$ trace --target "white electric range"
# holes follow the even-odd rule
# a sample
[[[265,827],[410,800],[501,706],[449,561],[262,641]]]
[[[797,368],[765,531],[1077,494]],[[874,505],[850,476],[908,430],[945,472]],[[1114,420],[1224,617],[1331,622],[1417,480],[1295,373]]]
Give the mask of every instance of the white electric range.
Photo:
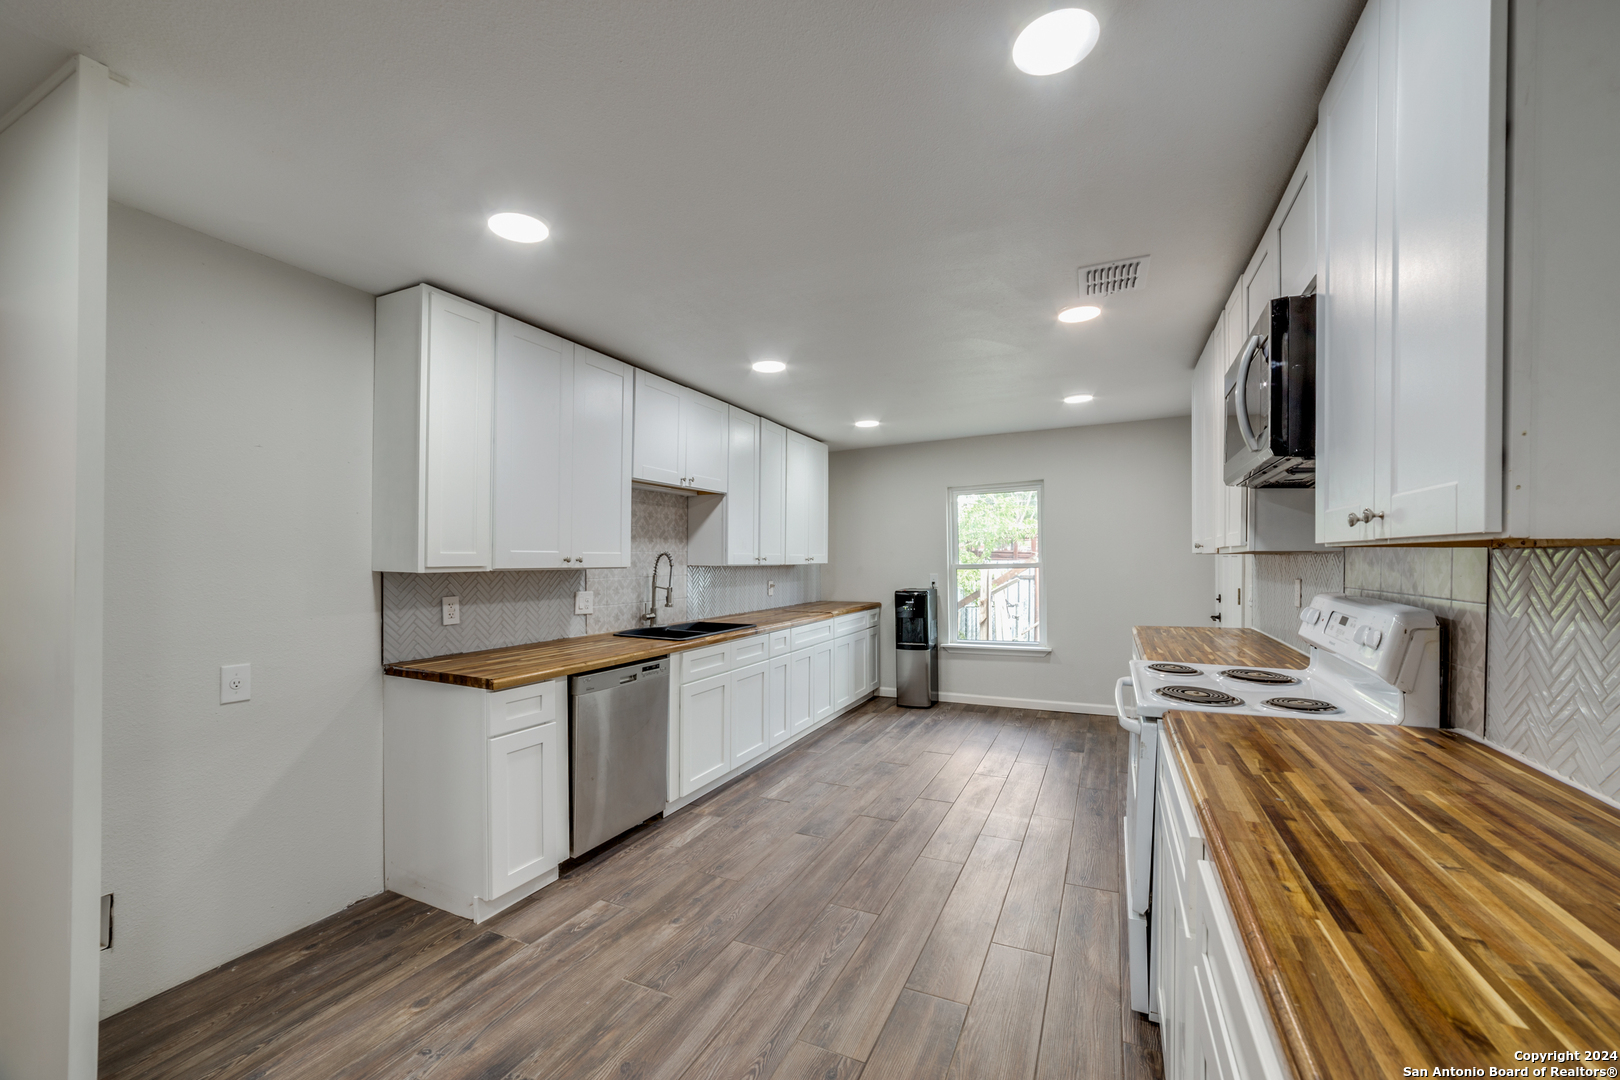
[[[1155,1016],[1149,955],[1154,818],[1160,719],[1170,710],[1266,716],[1305,717],[1327,721],[1434,727],[1439,724],[1439,632],[1436,617],[1427,610],[1384,601],[1321,593],[1301,613],[1298,635],[1309,645],[1309,664],[1303,670],[1132,660],[1129,676],[1117,680],[1115,700],[1121,726],[1131,733],[1130,765],[1123,831],[1132,1009]]]

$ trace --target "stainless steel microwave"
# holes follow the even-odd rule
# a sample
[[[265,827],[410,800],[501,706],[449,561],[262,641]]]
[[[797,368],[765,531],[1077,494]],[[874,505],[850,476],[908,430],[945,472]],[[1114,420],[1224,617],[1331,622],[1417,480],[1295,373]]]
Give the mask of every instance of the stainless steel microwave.
[[[1267,306],[1225,376],[1224,482],[1230,486],[1259,487],[1315,487],[1315,296],[1274,298]]]

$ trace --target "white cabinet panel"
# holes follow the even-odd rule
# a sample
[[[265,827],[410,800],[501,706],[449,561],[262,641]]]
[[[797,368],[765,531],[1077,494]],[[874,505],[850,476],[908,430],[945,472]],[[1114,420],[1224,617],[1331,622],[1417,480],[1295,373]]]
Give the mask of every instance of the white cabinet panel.
[[[733,565],[757,565],[759,561],[760,418],[737,408],[730,408],[729,413],[728,473],[725,512],[726,563]]]
[[[731,691],[729,733],[729,767],[734,770],[764,753],[768,746],[768,724],[770,697],[769,662],[759,662],[731,673]]]
[[[633,449],[634,368],[582,346],[576,346],[573,366],[571,435],[572,449],[567,481],[571,496],[571,548],[574,564],[590,567],[629,567],[631,554],[631,464]]]
[[[1316,247],[1315,156],[1314,136],[1288,189],[1280,212],[1281,220],[1274,231],[1278,245],[1279,296],[1303,295],[1317,272]]]
[[[789,704],[791,689],[791,657],[783,653],[767,662],[765,721],[767,744],[772,747],[778,745],[786,739],[791,732],[789,716],[790,709]]]
[[[559,723],[553,721],[489,740],[489,793],[490,877],[488,898],[499,897],[560,864],[567,855],[567,813],[559,813],[558,793],[566,787],[561,761],[566,749]]]
[[[761,564],[780,565],[786,561],[785,535],[786,493],[786,428],[762,417],[760,424],[760,443],[757,505],[758,511],[758,557]]]
[[[1318,351],[1317,510],[1318,540],[1330,541],[1367,537],[1366,531],[1347,523],[1349,516],[1370,508],[1375,500],[1375,436],[1379,247],[1379,1],[1375,0],[1363,12],[1320,105],[1317,138],[1318,281],[1317,340]]]
[[[720,493],[728,492],[729,407],[724,403],[683,386],[680,418],[684,471],[687,485],[698,490]]]
[[[681,406],[683,387],[667,380],[638,369],[635,374],[633,479],[681,487],[685,476],[681,454]]]
[[[435,290],[429,293],[427,395],[426,567],[486,567],[490,565],[489,497],[491,460],[491,391],[493,376],[494,313]]]
[[[785,531],[786,560],[788,564],[827,562],[828,542],[827,502],[828,498],[827,445],[790,430],[786,434],[786,498]]]
[[[681,796],[687,795],[727,772],[729,768],[727,727],[731,678],[727,673],[682,686],[680,693],[679,779]]]
[[[496,329],[494,453],[494,567],[499,568],[551,568],[561,566],[565,556],[571,556],[568,533],[569,483],[573,417],[574,345],[505,316],[498,316]]]
[[[1223,473],[1224,460],[1221,447],[1223,407],[1218,390],[1223,370],[1222,360],[1225,338],[1223,321],[1219,319],[1193,372],[1192,393],[1192,546],[1195,553],[1214,554],[1225,539],[1224,517],[1226,494]]]
[[[848,706],[855,696],[855,657],[858,647],[856,636],[852,634],[835,639],[833,647],[833,678],[832,709],[837,712]]]
[[[815,646],[810,651],[810,704],[813,721],[818,722],[827,718],[835,711],[834,700],[834,681],[833,642]]]
[[[813,689],[814,675],[811,649],[805,649],[790,654],[788,702],[788,723],[790,733],[795,734],[808,729],[816,720]]]
[[[871,692],[875,686],[872,675],[874,654],[872,642],[876,631],[867,628],[854,636],[852,659],[852,688],[854,697],[861,697]]]
[[[1218,365],[1219,375],[1214,381],[1214,391],[1222,405],[1219,414],[1221,418],[1220,433],[1217,440],[1218,456],[1223,473],[1225,456],[1224,449],[1225,427],[1224,379],[1226,370],[1233,362],[1249,337],[1251,325],[1247,320],[1241,279],[1229,298],[1223,323],[1226,333],[1226,349]],[[1246,489],[1224,486],[1222,547],[1240,547],[1247,542],[1247,521],[1245,513]]]

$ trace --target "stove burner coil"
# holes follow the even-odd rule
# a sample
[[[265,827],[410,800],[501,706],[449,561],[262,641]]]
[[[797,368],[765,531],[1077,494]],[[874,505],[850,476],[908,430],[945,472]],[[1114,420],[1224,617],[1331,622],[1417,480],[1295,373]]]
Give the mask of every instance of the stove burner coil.
[[[1282,710],[1310,713],[1322,713],[1338,711],[1337,707],[1331,703],[1321,700],[1298,697],[1278,697],[1265,700],[1265,705]]]
[[[1280,672],[1249,668],[1234,668],[1221,671],[1219,676],[1246,682],[1267,685],[1282,685],[1299,684],[1299,679]]]
[[[1204,706],[1225,707],[1238,706],[1243,704],[1242,700],[1232,695],[1216,689],[1194,686],[1170,685],[1154,690],[1159,696],[1181,703]]]
[[[1186,665],[1173,663],[1154,663],[1148,665],[1149,670],[1169,675],[1189,676],[1199,674],[1197,669]]]

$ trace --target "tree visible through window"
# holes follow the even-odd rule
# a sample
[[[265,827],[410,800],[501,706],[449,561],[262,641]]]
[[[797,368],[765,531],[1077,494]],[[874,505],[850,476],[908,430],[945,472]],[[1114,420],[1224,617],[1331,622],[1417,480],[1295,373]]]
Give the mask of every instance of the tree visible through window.
[[[992,644],[1042,644],[1044,640],[1041,579],[1041,482],[1023,484],[950,490],[951,595],[950,608],[954,641]]]

